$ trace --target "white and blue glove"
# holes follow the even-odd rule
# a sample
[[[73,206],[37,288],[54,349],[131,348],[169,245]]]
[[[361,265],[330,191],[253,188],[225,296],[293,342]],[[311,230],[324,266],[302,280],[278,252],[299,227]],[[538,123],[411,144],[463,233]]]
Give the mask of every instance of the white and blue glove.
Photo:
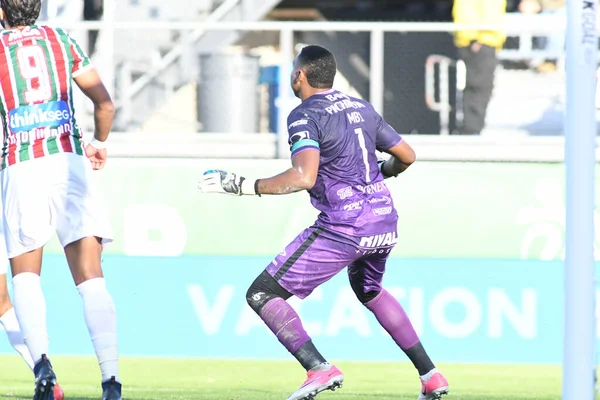
[[[202,193],[217,193],[241,196],[244,195],[256,195],[256,192],[258,180],[254,179],[248,179],[239,175],[221,170],[206,170],[198,183],[198,187]]]

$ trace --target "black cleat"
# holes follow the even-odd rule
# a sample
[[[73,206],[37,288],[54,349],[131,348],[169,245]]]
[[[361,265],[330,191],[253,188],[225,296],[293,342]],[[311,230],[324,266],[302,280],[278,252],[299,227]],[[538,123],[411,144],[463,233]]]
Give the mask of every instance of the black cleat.
[[[102,400],[121,400],[121,393],[122,387],[121,383],[117,382],[114,376],[109,380],[102,383],[103,394],[102,395]]]
[[[56,376],[53,370],[50,362],[45,354],[43,354],[41,360],[34,366],[35,384],[35,388],[33,400],[55,400],[54,393],[54,387],[56,384]]]

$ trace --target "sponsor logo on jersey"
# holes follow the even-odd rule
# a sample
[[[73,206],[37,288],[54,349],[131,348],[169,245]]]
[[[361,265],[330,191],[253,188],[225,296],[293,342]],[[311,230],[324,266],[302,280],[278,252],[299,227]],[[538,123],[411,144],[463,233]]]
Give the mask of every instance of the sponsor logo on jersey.
[[[364,237],[360,238],[360,247],[369,248],[374,248],[388,246],[392,246],[396,244],[398,240],[396,232],[389,232],[387,233]]]
[[[353,190],[351,186],[348,186],[338,190],[337,193],[338,197],[342,200],[343,200],[352,196],[353,194]]]
[[[300,120],[298,120],[294,122],[289,125],[288,130],[290,130],[295,127],[303,125],[307,125],[308,124],[308,120],[304,119]]]
[[[383,197],[377,197],[369,199],[368,202],[370,204],[375,204],[383,202],[387,205],[391,204],[392,201],[390,197],[386,196],[381,196]]]
[[[387,188],[386,183],[382,181],[364,186],[360,185],[355,186],[361,192],[366,194],[371,195],[385,191]]]
[[[344,205],[343,210],[346,211],[353,211],[362,209],[362,206],[364,202],[365,201],[361,200],[348,204]]]
[[[2,39],[5,46],[10,46],[19,44],[26,40],[48,40],[45,31],[37,28],[26,27],[26,28],[19,30],[12,30],[8,33],[2,36]]]
[[[58,127],[65,124],[70,124],[71,120],[71,114],[67,103],[63,101],[53,101],[46,103],[19,107],[10,111],[9,116],[9,126],[11,133],[15,133],[28,132],[40,128],[51,128]]]
[[[307,131],[302,131],[294,134],[290,137],[290,144],[292,145],[302,140],[309,139],[310,139],[309,132]]]
[[[373,214],[377,216],[381,216],[391,214],[392,212],[392,207],[383,207],[379,208],[373,209]]]

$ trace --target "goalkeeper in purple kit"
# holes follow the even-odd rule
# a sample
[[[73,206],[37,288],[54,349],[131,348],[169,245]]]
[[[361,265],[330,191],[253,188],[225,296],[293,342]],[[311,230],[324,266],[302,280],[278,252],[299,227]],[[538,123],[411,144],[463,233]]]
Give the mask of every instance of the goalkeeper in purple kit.
[[[448,392],[448,382],[435,367],[422,345],[405,311],[395,298],[381,286],[388,256],[397,242],[397,213],[384,179],[396,176],[406,170],[415,160],[415,153],[393,128],[387,124],[368,102],[348,96],[332,88],[337,68],[333,54],[318,45],[304,48],[295,60],[291,80],[293,91],[303,101],[288,117],[289,143],[291,147],[292,168],[271,178],[259,179],[220,170],[207,170],[198,184],[202,192],[242,195],[286,194],[308,190],[313,206],[321,212],[316,222],[297,236],[251,284],[246,296],[248,303],[287,349],[307,371],[308,377],[304,383],[288,400],[312,399],[322,391],[341,387],[344,377],[340,370],[326,361],[307,334],[298,315],[286,301],[293,295],[304,299],[316,288],[347,267],[350,284],[357,297],[374,315],[412,362],[417,370],[422,384],[420,400],[438,399]],[[376,150],[392,155],[386,162],[378,160]]]

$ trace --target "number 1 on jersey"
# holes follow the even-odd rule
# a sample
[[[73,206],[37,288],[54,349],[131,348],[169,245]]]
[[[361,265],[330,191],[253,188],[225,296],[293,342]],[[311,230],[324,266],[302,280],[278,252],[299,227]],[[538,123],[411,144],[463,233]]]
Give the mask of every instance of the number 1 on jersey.
[[[20,73],[27,84],[27,89],[24,93],[26,103],[39,103],[48,100],[52,97],[52,87],[50,75],[48,69],[46,56],[42,47],[38,46],[25,46],[17,48],[16,54]]]
[[[368,151],[366,147],[366,142],[364,136],[364,134],[362,128],[356,128],[354,131],[358,138],[358,140],[360,147],[362,151],[363,162],[364,162],[366,170],[366,181],[367,183],[371,182],[370,175],[370,168],[368,158]]]

